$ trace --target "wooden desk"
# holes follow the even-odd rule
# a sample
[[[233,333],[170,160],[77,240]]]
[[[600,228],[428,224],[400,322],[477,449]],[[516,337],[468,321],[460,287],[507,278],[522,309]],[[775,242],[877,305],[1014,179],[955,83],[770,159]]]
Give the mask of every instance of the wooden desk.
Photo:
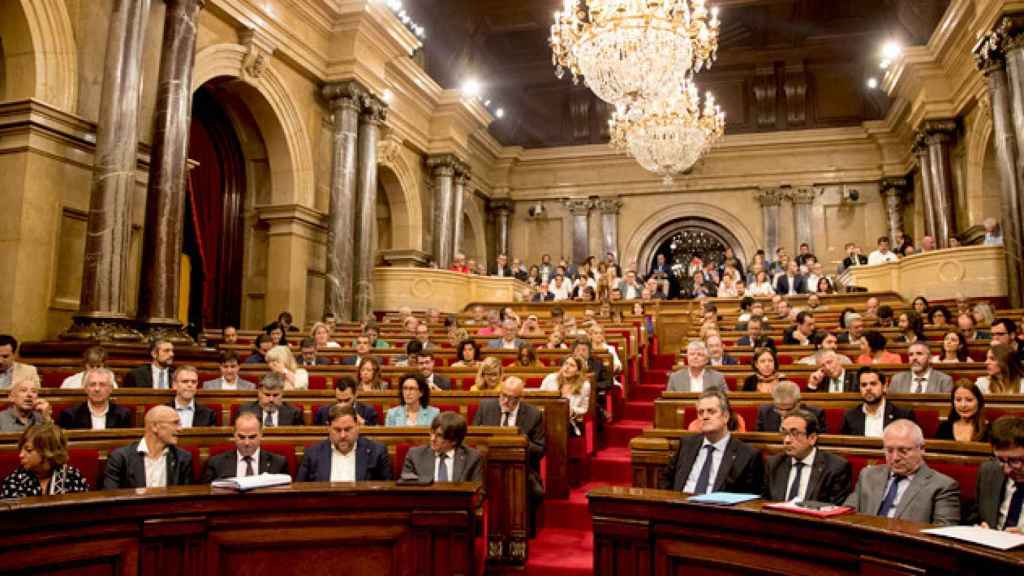
[[[303,483],[241,494],[198,486],[88,493],[0,502],[0,565],[5,573],[44,574],[197,575],[303,575],[342,572],[355,575],[475,575],[474,555],[475,513],[483,497],[479,484],[454,484],[419,487],[397,486],[389,481],[357,484]]]
[[[763,510],[761,500],[732,507],[716,507],[687,503],[682,493],[638,488],[611,487],[594,490],[588,495],[594,531],[594,575],[624,576],[685,574],[690,575],[776,574],[789,576],[804,575],[810,576],[860,574],[876,576],[1021,574],[1024,570],[1024,550],[1007,553],[920,534],[919,530],[927,525],[863,515],[849,515],[827,520]]]

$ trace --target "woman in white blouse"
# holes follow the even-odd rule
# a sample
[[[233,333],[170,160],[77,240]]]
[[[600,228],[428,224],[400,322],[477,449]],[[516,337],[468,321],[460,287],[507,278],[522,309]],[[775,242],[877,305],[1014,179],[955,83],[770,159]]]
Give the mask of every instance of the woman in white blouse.
[[[753,282],[751,282],[747,288],[746,293],[747,296],[770,296],[774,295],[774,290],[766,272],[762,270],[758,270],[755,274]]]
[[[330,338],[330,330],[327,324],[320,322],[316,322],[311,331],[311,335],[317,343],[317,348],[341,348],[340,344]]]
[[[266,355],[266,360],[268,367],[271,371],[279,373],[285,377],[285,390],[303,390],[308,389],[308,372],[303,368],[299,368],[291,351],[287,346],[274,346]]]
[[[607,352],[612,360],[613,370],[615,374],[621,373],[623,369],[619,356],[615,347],[607,342],[603,329],[599,324],[594,324],[589,330],[592,346],[594,352]]]
[[[584,372],[584,361],[576,355],[568,355],[562,362],[561,366],[557,372],[547,375],[542,382],[540,389],[547,391],[559,391],[561,396],[569,400],[569,409],[570,431],[575,436],[582,436],[582,430],[581,425],[589,409],[589,400],[591,388]]]
[[[1024,371],[1013,350],[1005,344],[998,344],[992,346],[987,352],[985,367],[987,375],[978,378],[974,384],[986,395],[991,394],[1015,394],[1024,393]]]

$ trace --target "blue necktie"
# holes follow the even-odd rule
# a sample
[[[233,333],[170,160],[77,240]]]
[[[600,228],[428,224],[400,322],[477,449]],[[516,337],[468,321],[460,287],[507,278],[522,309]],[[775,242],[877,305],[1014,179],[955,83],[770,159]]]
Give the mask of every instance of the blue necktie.
[[[889,488],[878,511],[878,515],[881,516],[886,517],[893,508],[898,492],[899,484],[907,477],[898,475],[894,475]]]
[[[445,463],[447,457],[447,453],[442,453],[438,455],[439,461],[439,468],[437,477],[439,482],[448,482],[449,480],[447,467]]]
[[[791,501],[797,498],[799,494],[802,478],[802,471],[805,464],[802,462],[795,462],[796,470],[796,474],[792,483],[789,488],[787,497],[787,501]]]
[[[1024,505],[1024,482],[1015,483],[1015,491],[1011,499],[1004,528],[1005,529],[1017,527],[1020,521],[1021,512]]]
[[[705,446],[706,453],[707,452],[703,467],[697,481],[695,489],[695,494],[703,494],[708,492],[711,470],[713,463],[713,453],[716,448],[712,445]]]

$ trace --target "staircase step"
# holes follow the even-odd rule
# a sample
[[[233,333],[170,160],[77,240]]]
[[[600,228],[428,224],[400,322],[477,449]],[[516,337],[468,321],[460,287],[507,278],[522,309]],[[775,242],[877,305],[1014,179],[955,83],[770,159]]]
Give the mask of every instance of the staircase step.
[[[673,354],[659,354],[653,358],[650,365],[654,368],[667,369],[671,369],[677,360],[677,356]]]
[[[637,401],[643,401],[652,402],[656,399],[659,398],[666,388],[666,384],[642,384],[634,388],[634,394],[633,399]]]
[[[543,529],[552,528],[572,528],[582,530],[591,530],[591,519],[586,495],[592,490],[607,485],[606,483],[596,482],[590,482],[573,489],[568,499],[546,499],[543,504]]]
[[[629,401],[625,403],[622,418],[632,420],[640,420],[648,422],[653,422],[654,418],[654,409],[653,404],[649,401]]]
[[[626,447],[608,447],[597,454],[591,461],[591,481],[619,485],[630,485],[632,481],[632,472],[630,450]]]
[[[671,370],[667,369],[650,369],[644,371],[641,375],[640,380],[642,383],[651,384],[667,384]]]
[[[608,447],[628,447],[631,439],[641,434],[645,428],[652,427],[651,420],[625,420],[625,419],[607,426],[605,430],[605,440]]]
[[[588,524],[587,529],[545,528],[539,531],[536,539],[530,543],[529,558],[525,572],[531,576],[588,576],[593,574],[593,533]]]

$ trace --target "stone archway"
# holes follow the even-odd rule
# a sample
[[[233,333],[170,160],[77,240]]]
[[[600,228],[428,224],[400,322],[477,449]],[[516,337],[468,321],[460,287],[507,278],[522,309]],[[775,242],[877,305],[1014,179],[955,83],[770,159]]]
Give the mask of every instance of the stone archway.
[[[383,192],[389,213],[390,221],[390,229],[387,234],[390,244],[386,246],[380,245],[378,249],[422,250],[422,205],[420,201],[421,195],[417,185],[418,180],[407,158],[408,151],[398,139],[386,138],[378,145],[378,192]]]
[[[4,62],[0,72],[6,75],[1,83],[0,100],[13,100],[36,99],[69,113],[76,113],[78,89],[77,47],[69,14],[63,0],[0,0],[0,36],[3,40]]]
[[[664,247],[670,243],[674,245],[677,240],[691,238],[698,239],[709,245],[706,247],[717,256],[724,248],[731,248],[742,263],[746,260],[741,244],[732,232],[713,221],[700,217],[685,217],[667,223],[650,235],[640,250],[638,272],[644,275],[648,274],[652,267],[656,254],[664,253]],[[706,261],[712,254],[696,254]]]

